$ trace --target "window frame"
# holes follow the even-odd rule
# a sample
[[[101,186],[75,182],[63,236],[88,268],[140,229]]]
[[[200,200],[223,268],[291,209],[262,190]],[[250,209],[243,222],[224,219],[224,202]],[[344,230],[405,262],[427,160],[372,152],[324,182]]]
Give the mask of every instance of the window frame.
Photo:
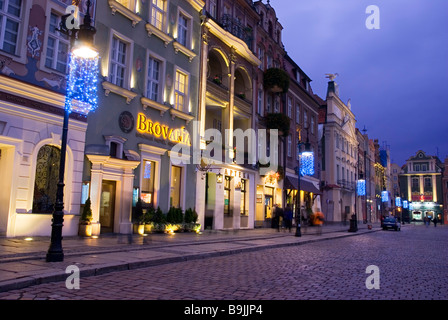
[[[108,82],[112,83],[112,84],[125,89],[130,90],[131,83],[132,67],[133,47],[133,41],[130,39],[111,29],[109,45],[108,62],[108,69],[107,76]],[[112,68],[113,60],[112,62],[113,56],[113,44],[114,38],[126,44],[126,48],[125,62],[120,66],[124,66],[123,85],[121,86],[112,80]]]
[[[150,9],[149,16],[149,23],[155,27],[156,28],[165,33],[167,33],[167,29],[168,25],[167,21],[169,4],[167,0],[149,0],[150,2],[149,11]],[[162,19],[160,28],[157,24],[158,20],[154,21],[154,19],[156,19],[153,14],[155,11],[162,14]],[[164,6],[163,10],[156,4],[154,4],[154,1],[158,2],[159,1],[163,2]]]
[[[41,59],[42,68],[43,67],[47,70],[52,72],[56,72],[64,75],[68,74],[70,61],[69,60],[70,38],[64,39],[64,35],[57,31],[53,34],[50,30],[51,24],[51,19],[52,15],[56,15],[58,20],[57,21],[57,28],[61,21],[62,13],[56,10],[51,9],[47,20],[46,27],[45,48],[45,54],[43,49],[41,53],[45,55],[45,57]],[[63,43],[67,45],[66,63],[64,72],[57,69],[59,51],[60,43]],[[55,40],[56,44],[53,55],[51,58],[52,62],[50,67],[47,64],[48,57],[49,39],[52,38]]]
[[[14,20],[18,24],[14,54],[3,49],[3,45],[0,49],[0,53],[5,56],[13,58],[14,61],[21,63],[26,63],[26,58],[28,49],[26,45],[22,39],[26,39],[27,33],[29,26],[29,19],[24,19],[24,15],[30,10],[31,2],[26,0],[21,0],[20,17],[16,17],[11,15],[7,10],[10,0],[4,0],[4,7],[0,14],[0,43],[4,44],[6,22],[8,18]]]
[[[148,50],[147,52],[145,70],[146,70],[145,75],[145,85],[144,96],[149,99],[155,101],[159,103],[162,103],[165,99],[164,100],[165,84],[165,72],[166,60],[160,56]],[[150,80],[148,72],[149,72],[149,67],[150,59],[159,61],[159,69],[158,92],[158,99],[154,100],[153,98],[149,96],[148,91],[148,84]]]
[[[190,73],[176,66],[175,65],[174,74],[174,109],[175,109],[182,112],[187,113],[189,112],[189,93],[190,77]],[[181,92],[178,88],[178,76],[177,78],[178,73],[184,75],[186,80],[184,84],[185,92]],[[178,96],[183,96],[184,104],[183,102],[182,108],[179,108],[178,101]]]
[[[190,15],[185,11],[179,7],[178,6],[177,17],[177,21],[176,25],[177,37],[176,41],[188,49],[192,49],[192,39],[193,17]],[[181,15],[186,21],[186,26],[184,27],[186,32],[185,39],[185,43],[182,43],[180,37],[180,29],[179,31],[180,25],[180,21]]]

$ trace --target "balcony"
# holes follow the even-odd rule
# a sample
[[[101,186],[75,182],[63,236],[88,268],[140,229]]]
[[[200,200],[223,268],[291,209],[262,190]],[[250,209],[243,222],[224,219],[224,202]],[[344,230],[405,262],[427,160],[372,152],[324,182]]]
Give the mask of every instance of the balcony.
[[[230,14],[224,14],[221,18],[219,22],[223,29],[229,32],[238,38],[244,41],[247,45],[250,50],[253,51],[253,30],[243,25],[243,23],[237,19],[233,18]]]
[[[347,180],[343,179],[342,180],[338,180],[337,182],[340,187],[348,191],[354,191],[356,187],[356,183],[355,182],[351,182]]]

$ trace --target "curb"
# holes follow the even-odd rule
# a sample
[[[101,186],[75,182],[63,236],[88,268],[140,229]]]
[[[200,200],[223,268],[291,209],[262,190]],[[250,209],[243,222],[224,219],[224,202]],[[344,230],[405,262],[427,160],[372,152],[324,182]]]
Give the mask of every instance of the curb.
[[[225,256],[277,248],[297,246],[316,242],[349,237],[374,232],[381,231],[381,229],[374,229],[363,232],[349,232],[345,233],[337,232],[332,232],[330,236],[326,237],[322,235],[322,238],[310,239],[298,242],[290,242],[266,245],[237,249],[231,249],[223,251],[181,255],[177,257],[173,257],[140,261],[135,261],[123,263],[112,263],[80,270],[80,277],[89,277],[102,275],[113,272],[132,270],[174,263],[190,261],[216,257]],[[0,292],[5,292],[42,284],[64,281],[67,279],[68,274],[64,272],[55,272],[37,276],[32,276],[6,281],[0,284]],[[200,244],[218,242],[222,243],[232,241],[248,241],[261,238],[244,238],[239,240],[237,239],[222,240],[203,242],[199,243],[195,241],[195,244]],[[70,256],[76,256],[83,255],[82,253],[76,253]],[[179,246],[182,244],[177,244],[169,246]],[[87,254],[95,254],[93,251]],[[145,250],[144,248],[134,250]],[[119,252],[118,250],[111,252]],[[334,233],[340,233],[339,235]],[[30,260],[29,258],[24,260]]]

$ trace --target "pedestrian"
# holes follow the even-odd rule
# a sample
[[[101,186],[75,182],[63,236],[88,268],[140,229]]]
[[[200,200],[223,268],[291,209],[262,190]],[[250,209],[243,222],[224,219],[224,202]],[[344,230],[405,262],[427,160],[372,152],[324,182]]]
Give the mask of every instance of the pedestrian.
[[[435,227],[436,227],[438,220],[436,216],[435,216],[433,220],[434,226]]]
[[[280,231],[282,219],[283,217],[283,209],[279,207],[281,206],[276,205],[275,212],[274,211],[275,219],[277,226],[276,226],[278,231]]]
[[[314,218],[314,223],[317,227],[317,234],[320,235],[322,234],[322,226],[324,221],[324,217],[323,213],[318,211],[315,215],[316,215],[315,220]]]
[[[292,225],[293,213],[290,205],[287,205],[286,209],[284,213],[285,230],[286,232],[286,228],[290,230],[288,231],[291,232]]]
[[[429,225],[429,220],[428,216],[425,216],[424,219],[425,226],[428,227]]]

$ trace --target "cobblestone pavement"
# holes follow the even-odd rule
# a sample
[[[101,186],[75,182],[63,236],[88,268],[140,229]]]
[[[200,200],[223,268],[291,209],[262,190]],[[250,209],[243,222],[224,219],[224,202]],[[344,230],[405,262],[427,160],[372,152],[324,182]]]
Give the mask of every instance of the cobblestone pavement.
[[[67,290],[65,282],[49,283],[12,291],[0,293],[0,299],[17,300],[105,300],[113,299],[134,300],[183,300],[187,299],[202,300],[357,300],[448,300],[448,294],[448,226],[431,227],[408,225],[400,231],[382,231],[356,236],[304,244],[299,246],[277,248],[237,254],[169,264],[128,271],[115,272],[94,277],[80,278],[80,289]],[[377,266],[379,273],[366,273],[366,268],[371,265]],[[367,289],[366,282],[379,284],[379,289]],[[374,275],[379,275],[378,281],[370,281]]]

